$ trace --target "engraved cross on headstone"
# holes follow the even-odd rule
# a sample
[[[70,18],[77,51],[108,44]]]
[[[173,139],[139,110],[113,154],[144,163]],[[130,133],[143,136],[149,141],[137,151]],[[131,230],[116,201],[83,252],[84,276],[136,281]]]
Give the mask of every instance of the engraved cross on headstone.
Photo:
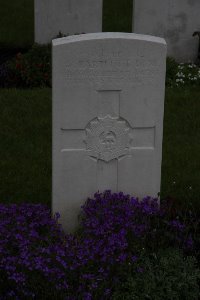
[[[88,124],[86,128],[76,129],[65,129],[61,128],[62,132],[62,152],[71,151],[84,151],[86,156],[88,156],[96,162],[97,177],[96,190],[102,191],[106,189],[110,189],[114,191],[118,191],[118,162],[126,156],[129,155],[134,155],[134,149],[147,149],[151,150],[154,149],[155,139],[155,126],[143,127],[137,127],[131,128],[127,121],[120,116],[120,96],[121,90],[98,90],[97,110],[98,114],[96,118],[92,120],[88,120]]]

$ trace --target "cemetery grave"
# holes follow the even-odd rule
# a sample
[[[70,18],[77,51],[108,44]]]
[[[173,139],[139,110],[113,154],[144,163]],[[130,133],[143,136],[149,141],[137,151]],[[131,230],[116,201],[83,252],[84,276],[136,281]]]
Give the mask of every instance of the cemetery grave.
[[[164,97],[166,46],[165,41],[159,38],[121,33],[94,33],[53,40],[53,206],[54,212],[59,211],[63,217],[64,227],[75,226],[82,199],[92,195],[97,191],[102,192],[110,188],[113,192],[123,191],[127,193],[134,193],[141,197],[148,195],[156,197],[160,189],[162,146],[162,130],[164,107]]]
[[[66,35],[78,34],[92,32],[102,32],[102,22],[103,0],[65,0],[67,1],[59,0],[35,0],[34,6],[35,12],[35,42],[45,44],[51,42],[51,40],[57,36],[59,32]]]
[[[144,1],[84,0],[35,1],[35,8],[31,0],[19,0],[17,4],[4,3],[0,15],[3,26],[0,30],[0,41],[4,48],[9,40],[10,50],[2,56],[0,69],[0,91],[0,132],[1,148],[0,175],[1,181],[0,198],[0,299],[96,300],[163,299],[197,300],[200,296],[200,255],[199,251],[200,219],[199,201],[200,189],[200,118],[200,68],[195,62],[198,45],[196,37],[190,38],[190,33],[199,13],[192,14],[198,6],[198,1],[174,2],[168,1],[164,4],[166,8],[159,16],[159,7],[154,0],[144,6]],[[25,47],[32,44],[27,52],[20,51],[13,59],[7,59],[15,47]],[[166,59],[167,52],[187,59],[192,58],[193,62],[182,61],[178,63],[171,57]],[[14,32],[13,17],[23,26],[19,34],[20,25],[16,25],[16,35],[11,43],[11,32]],[[154,26],[161,15],[163,23],[153,37]],[[35,37],[40,44],[33,44],[33,12],[35,16]],[[135,22],[139,34],[131,33],[131,26]],[[5,7],[12,7],[13,13],[6,12]],[[141,32],[143,25],[147,26],[148,32]],[[44,44],[59,35],[51,44]],[[19,19],[20,4],[24,6]],[[139,18],[141,10],[146,20]],[[164,36],[169,28],[171,35]],[[182,44],[188,45],[181,51]],[[130,18],[133,10],[134,21]]]

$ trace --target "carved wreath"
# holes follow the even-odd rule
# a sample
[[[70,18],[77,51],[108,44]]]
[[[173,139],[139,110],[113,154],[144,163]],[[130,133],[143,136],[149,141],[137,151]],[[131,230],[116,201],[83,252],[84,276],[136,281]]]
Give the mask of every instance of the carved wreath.
[[[125,155],[128,154],[130,143],[130,138],[129,134],[130,128],[125,120],[112,118],[109,115],[104,118],[97,118],[91,121],[86,128],[86,141],[85,139],[87,149],[89,156],[93,157],[97,159],[103,160],[107,162]]]

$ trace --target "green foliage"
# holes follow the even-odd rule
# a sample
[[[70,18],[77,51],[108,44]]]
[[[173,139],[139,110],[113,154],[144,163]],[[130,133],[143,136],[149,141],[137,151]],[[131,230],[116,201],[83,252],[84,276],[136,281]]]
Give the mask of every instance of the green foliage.
[[[106,32],[132,32],[132,19],[133,1],[131,0],[104,0],[103,3],[103,31]]]
[[[8,63],[9,75],[9,85],[16,87],[24,87],[29,88],[38,87],[51,86],[51,45],[42,45],[34,44],[28,52],[24,54],[18,53],[16,57]]]
[[[34,0],[19,0],[15,1],[11,0],[3,1],[0,1],[0,45],[5,46],[17,48],[25,48],[29,47],[33,44],[34,38]]]
[[[199,86],[200,84],[200,67],[192,63],[184,64],[183,63],[178,65],[178,71],[176,74],[176,76],[174,84],[177,86],[190,85],[194,86],[195,85]]]
[[[116,286],[112,299],[113,300],[156,300],[197,300],[200,295],[200,291],[198,282],[200,278],[200,271],[196,265],[196,259],[193,257],[185,257],[181,251],[170,248],[165,250],[161,250],[154,254],[142,253],[141,256],[136,265],[130,266],[129,272],[122,272],[121,277],[121,283]]]
[[[199,206],[200,184],[199,186],[200,178],[200,142],[199,144],[200,136],[200,120],[199,116],[200,106],[200,89],[197,87],[192,87],[184,86],[181,88],[166,88],[164,123],[162,161],[162,172],[161,199],[172,198],[181,203],[187,205],[190,201],[197,209]]]
[[[167,57],[166,66],[166,84],[167,86],[171,86],[175,81],[176,75],[178,71],[178,63],[171,57]]]
[[[44,89],[23,90],[17,89],[0,89],[0,108],[1,112],[0,125],[0,138],[1,142],[0,153],[2,160],[0,160],[0,196],[1,202],[7,203],[19,203],[23,202],[42,203],[47,203],[50,207],[51,199],[51,120],[52,116],[51,107],[51,89]]]
[[[178,63],[171,57],[167,57],[166,72],[166,84],[168,87],[172,87],[193,86],[199,86],[200,84],[200,67],[192,63]]]

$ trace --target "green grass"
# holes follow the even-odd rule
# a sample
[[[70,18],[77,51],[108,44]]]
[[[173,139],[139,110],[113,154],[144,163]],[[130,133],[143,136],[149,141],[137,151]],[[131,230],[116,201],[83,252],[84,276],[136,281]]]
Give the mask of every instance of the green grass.
[[[0,0],[0,46],[7,47],[21,47],[23,48],[32,45],[34,38],[34,0]]]
[[[199,206],[200,196],[200,119],[199,115],[200,109],[200,91],[199,86],[195,88],[180,88],[175,90],[171,89],[167,89],[165,104],[164,133],[163,148],[162,180],[162,197],[169,196],[187,205],[190,200],[197,207]]]
[[[50,203],[51,185],[51,89],[19,90],[14,89],[12,90],[0,90],[0,108],[1,112],[0,125],[0,139],[1,143],[0,152],[0,201],[7,203],[16,202],[14,203],[31,202]]]
[[[1,157],[0,164],[0,201],[5,203],[14,202],[18,203],[23,202],[32,202],[45,203],[50,205],[51,201],[51,95],[51,89],[17,90],[0,90],[0,109],[1,113],[0,124],[0,139],[1,143],[0,152]],[[187,203],[191,200],[195,204],[199,205],[200,185],[200,119],[199,115],[200,109],[200,88],[186,88],[184,89],[167,89],[166,94],[164,128],[163,157],[162,172],[162,198],[169,196],[183,203]]]
[[[34,0],[0,0],[0,46],[13,47],[20,47],[24,48],[28,47],[33,44],[34,40]],[[132,26],[132,4],[133,0],[104,0],[103,11],[103,31],[110,31],[131,32]]]
[[[106,32],[132,32],[132,16],[133,4],[133,0],[104,0],[103,9],[103,31]]]

